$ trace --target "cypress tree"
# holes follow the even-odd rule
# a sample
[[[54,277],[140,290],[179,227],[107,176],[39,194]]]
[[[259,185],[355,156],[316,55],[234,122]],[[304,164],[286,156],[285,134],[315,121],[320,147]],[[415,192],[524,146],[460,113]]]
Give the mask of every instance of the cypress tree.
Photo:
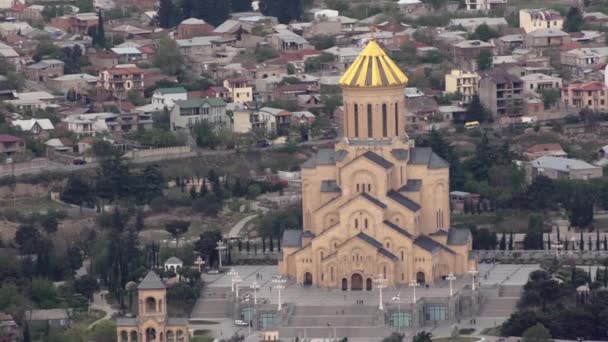
[[[580,250],[583,251],[584,249],[584,242],[583,233],[581,230],[580,234],[580,238],[579,245]]]
[[[513,242],[514,244],[513,237],[513,232],[510,232],[509,242],[508,244],[508,248],[509,250],[513,250]]]
[[[599,230],[596,230],[596,249],[598,252],[601,248],[600,245],[600,237]]]
[[[98,13],[98,23],[96,35],[94,41],[95,45],[98,47],[105,48],[106,46],[106,42],[104,25],[103,14],[101,10],[99,10]]]

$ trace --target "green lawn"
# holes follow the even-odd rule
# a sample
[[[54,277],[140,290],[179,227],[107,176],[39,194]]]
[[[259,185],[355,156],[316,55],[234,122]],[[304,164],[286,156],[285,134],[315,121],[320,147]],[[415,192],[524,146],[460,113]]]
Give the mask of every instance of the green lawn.
[[[36,212],[41,212],[51,210],[63,210],[71,208],[69,205],[64,204],[53,201],[47,196],[38,198],[19,201],[14,202],[8,201],[4,201],[3,207],[8,208],[14,208],[18,209],[22,212],[27,212],[31,213]]]
[[[432,341],[439,342],[472,342],[480,340],[480,338],[461,336],[457,337],[444,337],[440,338],[432,339]]]
[[[464,226],[471,224],[478,226],[480,228],[486,227],[495,232],[512,232],[517,233],[526,231],[528,224],[528,219],[532,212],[523,210],[501,210],[496,212],[477,214],[453,214],[451,217],[452,226]]]
[[[483,330],[482,329],[481,335],[500,336],[501,336],[501,326],[496,326],[498,327],[487,328]]]

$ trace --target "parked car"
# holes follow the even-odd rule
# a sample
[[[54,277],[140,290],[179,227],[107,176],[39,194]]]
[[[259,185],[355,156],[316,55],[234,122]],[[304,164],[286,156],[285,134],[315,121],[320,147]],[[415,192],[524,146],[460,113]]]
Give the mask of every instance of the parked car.
[[[86,160],[82,159],[73,159],[72,164],[75,165],[84,165],[86,164]]]
[[[235,325],[240,326],[246,326],[250,325],[246,322],[242,320],[236,320],[234,321]]]

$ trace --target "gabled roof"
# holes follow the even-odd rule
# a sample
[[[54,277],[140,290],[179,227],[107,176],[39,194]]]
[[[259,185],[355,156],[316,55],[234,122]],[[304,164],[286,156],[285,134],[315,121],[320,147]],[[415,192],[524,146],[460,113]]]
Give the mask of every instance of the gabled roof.
[[[383,248],[383,245],[379,242],[371,237],[361,232],[354,237],[358,238],[376,248],[379,253],[391,259],[395,260],[399,259],[396,256],[387,250]]]
[[[169,258],[165,261],[165,264],[183,264],[183,261],[182,261],[178,258],[174,256],[173,256]]]
[[[430,147],[417,147],[410,150],[410,155],[409,164],[420,165],[426,165],[432,169],[445,168],[449,168],[449,164],[444,160],[440,157],[434,153]]]
[[[334,165],[336,160],[336,152],[332,149],[320,149],[317,153],[312,156],[305,162],[300,166],[303,168],[314,168],[319,165]]]
[[[368,200],[377,206],[384,209],[385,208],[387,208],[386,204],[375,198],[369,194],[365,192],[364,192],[360,194],[362,195],[360,196]]]
[[[422,184],[422,180],[420,179],[408,179],[407,183],[399,189],[400,193],[401,191],[408,192],[415,192],[420,191]]]
[[[423,235],[419,235],[414,241],[414,244],[419,247],[431,253],[432,253],[440,249],[442,249],[452,254],[455,254],[455,252],[432,239],[427,236]]]
[[[471,234],[469,230],[467,229],[462,229],[450,228],[448,232],[448,236],[447,243],[449,245],[465,245],[469,242]]]
[[[158,92],[162,94],[176,94],[187,93],[187,90],[183,87],[174,87],[170,88],[160,88],[156,89],[156,92]]]
[[[414,212],[415,212],[421,209],[421,206],[417,203],[399,193],[399,192],[392,190],[387,193],[387,197],[398,203],[404,207]]]
[[[301,247],[301,243],[302,231],[300,230],[289,229],[284,231],[281,243],[281,246],[286,247]]]
[[[412,234],[401,228],[395,224],[387,220],[383,221],[383,223],[388,227],[405,236],[411,239],[415,238],[414,237]]]
[[[148,290],[161,289],[165,289],[166,287],[165,285],[157,274],[153,271],[149,271],[147,275],[144,278],[139,284],[138,286],[138,290]]]
[[[337,184],[336,180],[322,180],[321,185],[321,192],[340,192],[341,190],[339,186]]]
[[[381,156],[371,151],[366,151],[362,156],[382,167],[386,169],[392,168],[393,164]]]

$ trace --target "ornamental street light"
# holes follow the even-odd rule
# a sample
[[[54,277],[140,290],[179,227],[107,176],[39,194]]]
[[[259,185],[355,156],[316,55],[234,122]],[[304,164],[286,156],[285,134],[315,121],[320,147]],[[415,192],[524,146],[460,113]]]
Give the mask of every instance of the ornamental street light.
[[[285,285],[287,281],[286,279],[279,275],[272,280],[273,285],[274,283],[274,287],[278,292],[278,311],[281,311],[282,309],[281,290],[285,288]]]
[[[231,268],[229,272],[227,273],[230,277],[231,275],[231,292],[234,292],[234,281],[235,277],[239,276],[238,272],[233,268]]]
[[[449,296],[452,297],[453,295],[453,289],[452,282],[457,279],[454,275],[453,273],[449,273],[449,274],[446,278],[449,282],[449,290],[450,288]]]
[[[223,241],[221,240],[217,242],[217,247],[214,249],[218,250],[219,263],[218,270],[220,270],[221,272],[222,266],[222,255],[223,251],[227,249],[227,248]]]
[[[400,332],[401,323],[402,317],[401,319],[400,301],[400,292],[398,292],[398,294],[392,298],[393,301],[397,301],[398,305],[398,325],[397,323],[398,328],[398,332]]]
[[[254,280],[250,286],[251,289],[253,289],[254,295],[254,305],[258,304],[257,303],[257,289],[261,288],[260,287],[260,286],[256,280]]]
[[[238,301],[239,299],[239,284],[242,280],[242,278],[237,274],[233,280],[233,281],[235,285],[235,294]]]
[[[378,274],[373,280],[377,289],[379,289],[379,307],[378,305],[379,310],[384,310],[383,303],[382,293],[382,289],[386,287],[386,282],[387,280],[380,274]]]
[[[476,290],[475,283],[475,278],[476,276],[479,272],[476,268],[472,267],[468,272],[472,277],[472,291],[474,291]]]
[[[419,285],[417,282],[412,280],[409,284],[409,286],[413,288],[413,296],[412,303],[415,304],[416,304],[417,300],[416,295],[416,287],[420,286]]]

